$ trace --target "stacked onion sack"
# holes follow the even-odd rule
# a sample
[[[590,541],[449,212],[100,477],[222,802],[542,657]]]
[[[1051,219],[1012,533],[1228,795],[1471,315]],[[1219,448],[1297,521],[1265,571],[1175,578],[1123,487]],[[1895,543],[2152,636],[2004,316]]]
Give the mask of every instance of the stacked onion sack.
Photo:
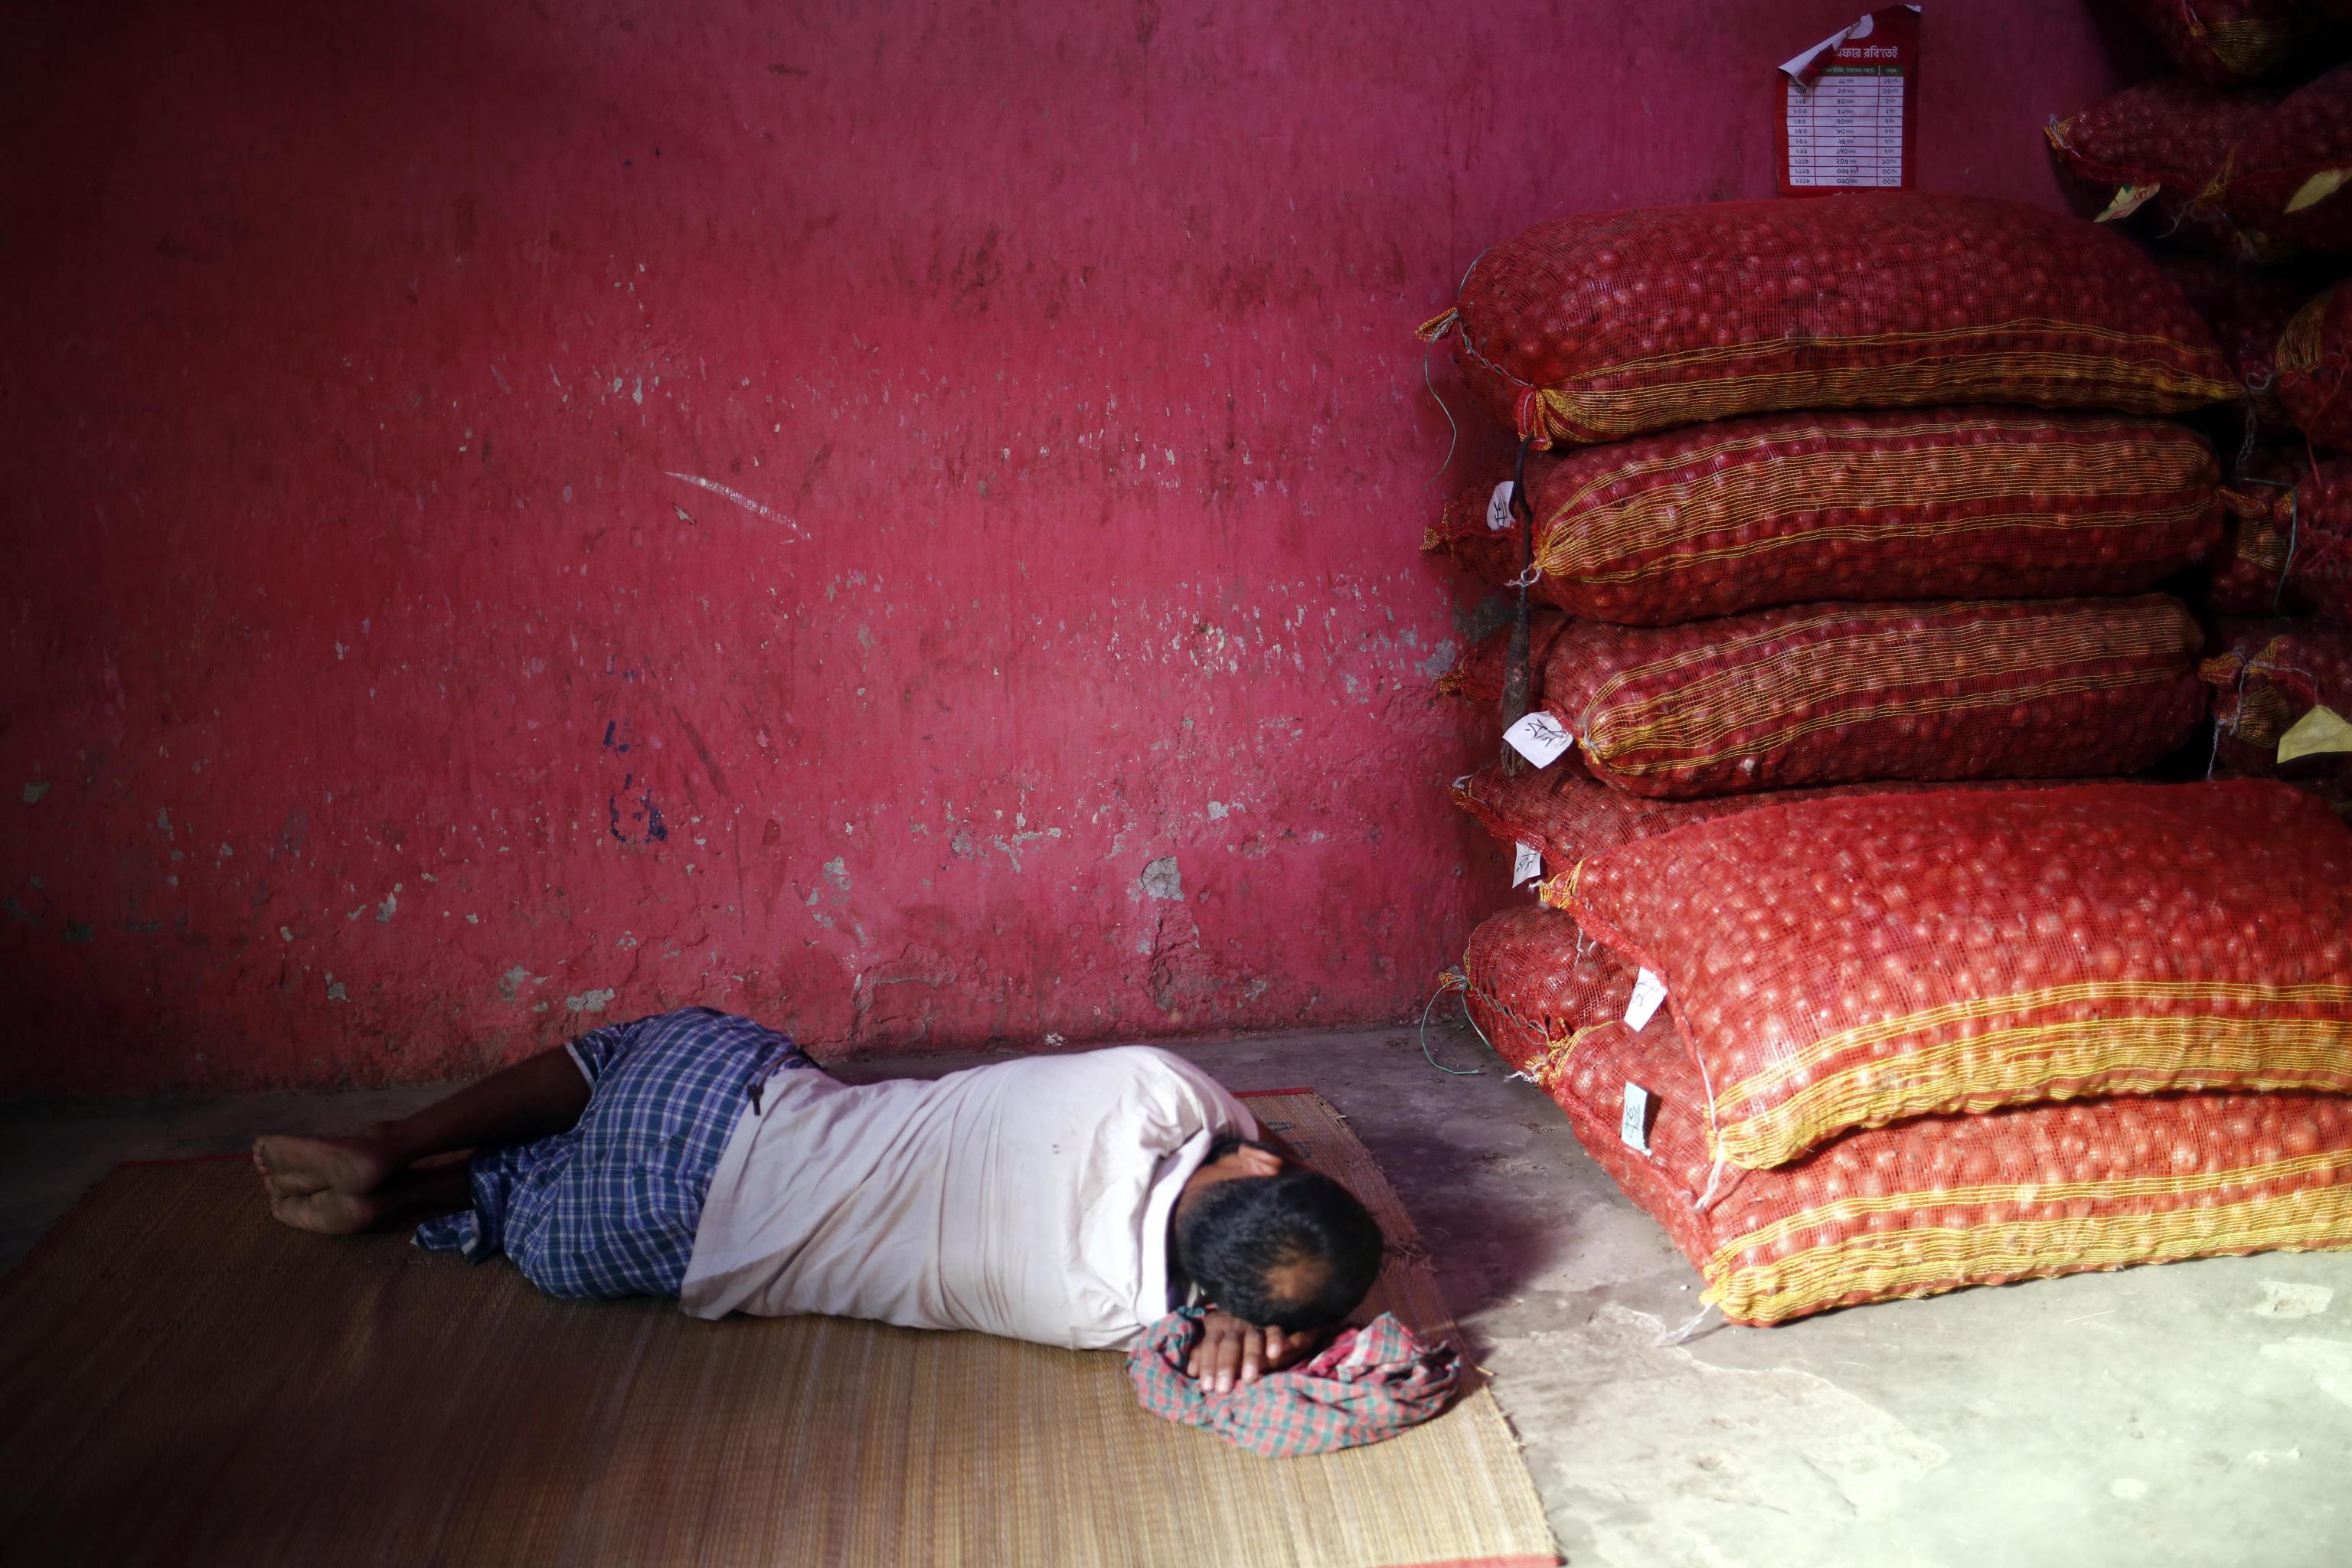
[[[1528,696],[1570,743],[1548,766],[1490,767],[1458,783],[1455,798],[1507,847],[1541,857],[1540,900],[1484,923],[1456,979],[1486,1039],[1561,1104],[1584,1146],[1691,1257],[1727,1317],[1749,1324],[1975,1283],[2258,1248],[2352,1245],[2352,834],[2310,796],[2272,782],[2123,783],[2199,738],[2212,689],[2190,610],[2154,588],[2213,551],[2224,511],[2211,443],[2178,416],[2237,395],[2238,384],[2182,290],[2120,235],[2077,219],[1977,198],[1873,195],[1585,216],[1547,223],[1482,257],[1441,319],[1472,396],[1523,440],[1509,494],[1475,477],[1426,541],[1491,583],[1527,584]],[[1467,652],[1440,687],[1491,709],[1510,674],[1503,632]]]
[[[2352,745],[2347,734],[2343,665],[2332,653],[2352,622],[2352,6],[2319,0],[2139,0],[2138,10],[2179,67],[2049,126],[2049,140],[2084,208],[2147,245],[2212,327],[2241,394],[2205,421],[2225,459],[2226,524],[2198,599],[2208,632],[2208,674],[2217,689],[2213,774],[2281,776],[2319,795],[2341,812],[2352,805]]]

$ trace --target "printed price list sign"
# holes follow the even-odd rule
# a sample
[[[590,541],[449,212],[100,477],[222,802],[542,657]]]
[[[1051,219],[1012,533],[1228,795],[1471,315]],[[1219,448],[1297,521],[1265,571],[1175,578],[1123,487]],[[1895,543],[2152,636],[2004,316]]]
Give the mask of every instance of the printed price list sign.
[[[1781,190],[1785,195],[1823,195],[1843,190],[1910,189],[1919,18],[1916,7],[1901,5],[1864,16],[1849,27],[1781,66],[1777,75],[1782,115],[1779,137],[1782,149]]]
[[[1895,68],[1830,68],[1823,71],[1810,92],[1791,82],[1787,89],[1788,184],[1793,188],[1901,188],[1906,184],[1904,150],[1905,79]]]

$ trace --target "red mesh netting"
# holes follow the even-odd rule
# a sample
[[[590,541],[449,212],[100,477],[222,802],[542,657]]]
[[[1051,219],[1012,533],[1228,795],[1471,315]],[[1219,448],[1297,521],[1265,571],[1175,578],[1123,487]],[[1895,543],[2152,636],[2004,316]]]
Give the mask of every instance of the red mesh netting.
[[[2300,597],[2287,589],[2284,579],[2288,546],[2286,533],[2265,514],[2230,519],[2209,564],[2210,582],[2205,603],[2217,615],[2243,616],[2291,613],[2299,607]]]
[[[1780,409],[1990,402],[2169,414],[2231,395],[2234,388],[2206,329],[2175,288],[2126,238],[2063,215],[1983,198],[1889,193],[1839,195],[1835,200],[1740,202],[1586,215],[1550,220],[1484,254],[1466,278],[1458,307],[1457,362],[1471,393],[1505,426],[1540,441],[1597,442],[1709,419]]]
[[[1677,1023],[1705,1065],[1715,1096],[1715,1152],[1742,1167],[1776,1166],[1847,1129],[2035,1100],[2189,1088],[2352,1091],[2352,834],[2313,797],[2272,782],[2105,785],[2022,792],[1875,795],[1801,804],[1706,822],[1593,857],[1543,889],[1622,963],[1663,976]]]
[[[2061,166],[2081,184],[2081,205],[2088,216],[2131,213],[2134,226],[2168,237],[2242,254],[2261,255],[2265,248],[2255,236],[2241,240],[2236,226],[2219,207],[2203,198],[2227,166],[2232,150],[2280,98],[2275,92],[2223,91],[2188,78],[2167,76],[2143,81],[2045,129]]]
[[[1566,1112],[1580,1144],[1640,1207],[1655,1218],[1704,1277],[1706,1296],[1734,1321],[1764,1325],[1843,1306],[2028,1278],[2236,1253],[2352,1247],[2352,1100],[2328,1095],[2210,1093],[2074,1101],[1917,1121],[1844,1136],[1790,1164],[1767,1171],[1713,1170],[1706,1152],[1705,1087],[1671,1017],[1662,1011],[1638,1035],[1617,1021],[1548,1055],[1532,1072]],[[1475,990],[1470,1011],[1507,1058],[1541,1047]],[[1625,1084],[1639,1084],[1654,1100],[1644,1155],[1619,1137]]]
[[[1470,646],[1435,683],[1439,692],[1458,697],[1477,707],[1491,709],[1499,703],[1504,686],[1510,629],[1507,625]],[[1539,698],[1550,650],[1575,623],[1556,610],[1537,608],[1530,615],[1529,655],[1532,681],[1531,700]]]
[[[2352,451],[2352,288],[2339,284],[2309,301],[2292,318],[2275,351],[2276,395],[2297,426],[2319,446]]]
[[[2276,774],[2352,787],[2352,753],[2309,755],[2282,765],[2276,759],[2280,740],[2317,704],[2352,719],[2352,626],[2316,622],[2273,620],[2226,627],[2226,648],[2203,665],[2202,675],[2215,689],[2215,762],[2219,767],[2247,775]]]
[[[2308,289],[2288,278],[2203,256],[2168,255],[2161,264],[2211,327],[2261,434],[2275,436],[2291,432],[2293,425],[2276,395],[2274,357],[2280,336],[2308,297]]]
[[[2300,0],[2130,0],[2132,7],[2177,64],[2204,81],[2219,87],[2254,81],[2291,68],[2322,44],[2325,35]]]
[[[2352,252],[2352,63],[2338,66],[2284,98],[2238,145],[2218,197],[2221,207],[2241,226],[2278,242],[2335,254]]]
[[[2206,564],[2210,578],[2204,601],[2208,609],[2220,616],[2250,616],[2298,614],[2308,608],[2303,595],[2286,581],[2291,544],[2297,537],[2294,517],[2300,487],[2309,475],[2310,462],[2299,445],[2255,448],[2223,492],[2227,506],[2220,541]]]
[[[1535,597],[1580,616],[1630,625],[1663,625],[1804,601],[2127,594],[2143,590],[2207,552],[2219,536],[2218,468],[2203,437],[2168,421],[1976,407],[1913,412],[1792,413],[1740,418],[1568,452],[1535,490]],[[1485,499],[1454,504],[1432,540],[1491,584],[1510,584],[1520,572],[1517,531],[1490,531]]]
[[[1490,526],[1497,485],[1515,481],[1516,458],[1509,457],[1467,465],[1467,476],[1444,502],[1436,523],[1423,530],[1423,551],[1447,555],[1484,582],[1500,585],[1514,583],[1521,569],[1517,523],[1514,517],[1502,530]],[[1531,493],[1539,493],[1543,479],[1556,463],[1556,454],[1529,452],[1527,463],[1527,479]]]
[[[1636,628],[1564,619],[1538,619],[1533,647],[1540,660],[1533,696],[1574,733],[1580,760],[1596,779],[1635,794],[1671,799],[1885,779],[2071,777],[2137,773],[2185,741],[2205,714],[2207,697],[2195,674],[2203,637],[2185,606],[2161,595],[2115,600],[1990,601],[1912,605],[1799,605],[1668,627]],[[1498,694],[1505,632],[1465,653],[1444,688],[1480,701]]]
[[[1586,857],[1694,823],[1769,806],[1843,795],[1961,789],[2005,789],[2050,787],[2058,781],[2018,780],[1969,784],[1879,782],[1680,801],[1653,799],[1612,789],[1594,781],[1569,757],[1544,770],[1523,770],[1514,777],[1491,765],[1455,783],[1451,791],[1454,803],[1476,820],[1506,848],[1524,843],[1540,851],[1547,871],[1566,870]]]
[[[1469,996],[1482,1000],[1488,1016],[1503,1016],[1512,1026],[1501,1035],[1486,1030],[1486,1040],[1516,1071],[1529,1072],[1555,1046],[1567,1042],[1580,1029],[1624,1016],[1632,995],[1634,979],[1599,943],[1580,939],[1572,918],[1560,911],[1532,903],[1495,914],[1474,930],[1464,955]]]
[[[2321,613],[2339,622],[2352,625],[2352,455],[2318,461],[2297,485],[2294,500],[2293,552],[2288,569],[2290,584],[2316,605]]]

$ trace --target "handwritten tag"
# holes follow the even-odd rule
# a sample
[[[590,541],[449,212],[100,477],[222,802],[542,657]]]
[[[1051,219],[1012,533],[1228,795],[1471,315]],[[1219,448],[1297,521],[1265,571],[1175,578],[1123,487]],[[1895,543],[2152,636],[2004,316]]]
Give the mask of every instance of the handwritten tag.
[[[1512,886],[1515,889],[1541,876],[1541,856],[1538,849],[1525,843],[1516,845],[1516,851]]]
[[[1663,980],[1645,967],[1639,971],[1635,985],[1624,1016],[1624,1022],[1637,1033],[1645,1027],[1667,994],[1667,989]]]
[[[1573,736],[1557,719],[1548,712],[1538,710],[1527,714],[1507,730],[1504,738],[1508,744],[1538,769],[1548,766],[1573,743]]]
[[[1629,1080],[1624,1087],[1622,1111],[1621,1119],[1621,1141],[1628,1147],[1646,1154],[1650,1152],[1646,1132],[1651,1098],[1647,1090]]]
[[[1511,502],[1515,488],[1514,481],[1505,480],[1498,484],[1492,492],[1486,510],[1486,524],[1491,531],[1501,531],[1509,529],[1512,524]]]
[[[2153,181],[2125,184],[2117,189],[2107,205],[2094,221],[2103,223],[2116,221],[2129,216],[2158,194],[2161,184]]]

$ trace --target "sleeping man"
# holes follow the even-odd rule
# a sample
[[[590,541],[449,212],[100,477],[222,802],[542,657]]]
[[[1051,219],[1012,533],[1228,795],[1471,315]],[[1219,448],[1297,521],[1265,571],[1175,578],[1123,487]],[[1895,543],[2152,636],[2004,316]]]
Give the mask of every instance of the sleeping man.
[[[417,1243],[479,1261],[503,1251],[541,1290],[565,1297],[673,1296],[695,1317],[823,1313],[932,1329],[967,1329],[1071,1348],[1128,1348],[1178,1305],[1206,1303],[1205,1331],[1189,1372],[1220,1392],[1301,1360],[1361,1301],[1379,1270],[1383,1240],[1372,1217],[1344,1187],[1259,1145],[1251,1112],[1209,1077],[1174,1055],[1144,1046],[1009,1060],[939,1079],[846,1086],[821,1071],[789,1039],[749,1020],[695,1007],[602,1029],[499,1072],[423,1111],[347,1139],[265,1135],[253,1147],[274,1216],[300,1229],[337,1235],[415,1223]],[[465,1162],[419,1164],[463,1150]]]

